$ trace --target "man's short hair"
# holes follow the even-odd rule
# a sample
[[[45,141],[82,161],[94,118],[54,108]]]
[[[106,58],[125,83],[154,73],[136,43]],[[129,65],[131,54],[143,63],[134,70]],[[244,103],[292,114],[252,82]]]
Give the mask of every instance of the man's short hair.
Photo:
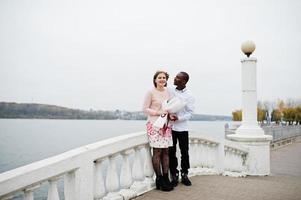
[[[189,74],[185,72],[181,71],[183,72],[179,72],[184,75],[186,82],[186,84],[189,80]]]

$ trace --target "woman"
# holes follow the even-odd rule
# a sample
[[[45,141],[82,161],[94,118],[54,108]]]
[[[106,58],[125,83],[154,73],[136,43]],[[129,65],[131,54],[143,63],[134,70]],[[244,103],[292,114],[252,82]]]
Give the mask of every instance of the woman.
[[[144,102],[143,109],[144,113],[148,115],[147,122],[147,132],[150,146],[152,147],[153,151],[152,161],[154,170],[156,175],[156,188],[165,191],[171,191],[173,188],[168,176],[169,164],[169,158],[168,147],[173,146],[172,139],[171,128],[168,124],[163,127],[159,129],[153,126],[153,123],[157,120],[159,116],[166,114],[168,115],[168,112],[162,109],[162,103],[166,100],[170,99],[171,96],[166,87],[169,76],[166,72],[162,71],[157,71],[154,75],[153,80],[154,88],[147,92]],[[161,166],[162,167],[163,175],[162,177]]]

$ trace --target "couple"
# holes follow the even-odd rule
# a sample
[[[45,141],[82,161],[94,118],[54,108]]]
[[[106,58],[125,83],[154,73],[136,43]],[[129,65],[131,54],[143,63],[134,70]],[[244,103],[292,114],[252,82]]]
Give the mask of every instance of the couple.
[[[169,76],[167,72],[161,71],[157,71],[154,75],[153,80],[154,88],[147,92],[144,102],[143,108],[144,112],[148,115],[147,124],[146,123],[149,143],[153,150],[152,160],[153,166],[156,176],[156,188],[165,191],[170,191],[177,186],[179,177],[179,171],[177,170],[178,162],[176,155],[176,145],[178,141],[181,153],[181,173],[182,183],[187,186],[191,186],[191,183],[187,176],[189,167],[190,167],[188,149],[189,151],[188,127],[187,122],[192,116],[194,108],[194,100],[186,86],[190,76],[185,72],[179,72],[174,79],[175,89],[167,89],[166,87]],[[183,109],[176,113],[169,113],[162,109],[162,103],[167,100],[176,97],[186,103]],[[168,119],[167,124],[165,124],[163,128],[159,128],[152,126],[160,116],[168,113]],[[171,182],[168,173],[169,169],[171,176]]]

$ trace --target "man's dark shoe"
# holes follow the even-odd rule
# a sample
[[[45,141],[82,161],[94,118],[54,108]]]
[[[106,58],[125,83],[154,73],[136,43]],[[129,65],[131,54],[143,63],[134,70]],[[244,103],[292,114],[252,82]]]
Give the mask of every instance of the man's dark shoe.
[[[179,177],[177,173],[176,175],[172,175],[171,178],[171,184],[174,186],[172,187],[176,187],[178,185],[178,181]]]
[[[188,174],[184,174],[183,173],[181,182],[186,186],[191,186],[192,184],[187,175]]]

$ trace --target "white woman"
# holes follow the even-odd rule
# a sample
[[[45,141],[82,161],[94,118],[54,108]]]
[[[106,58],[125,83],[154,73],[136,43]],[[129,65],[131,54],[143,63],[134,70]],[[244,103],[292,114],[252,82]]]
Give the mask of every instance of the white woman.
[[[168,112],[162,109],[162,103],[166,100],[170,99],[171,95],[166,87],[169,76],[167,72],[161,71],[157,71],[154,75],[153,80],[154,88],[148,91],[145,97],[143,108],[144,113],[148,116],[146,125],[149,142],[150,146],[153,151],[152,160],[153,166],[156,176],[156,188],[165,191],[171,191],[173,188],[168,176],[169,164],[169,156],[168,147],[171,147],[173,144],[172,140],[171,127],[168,123],[162,128],[157,128],[153,126],[154,123],[161,115],[168,114]]]

